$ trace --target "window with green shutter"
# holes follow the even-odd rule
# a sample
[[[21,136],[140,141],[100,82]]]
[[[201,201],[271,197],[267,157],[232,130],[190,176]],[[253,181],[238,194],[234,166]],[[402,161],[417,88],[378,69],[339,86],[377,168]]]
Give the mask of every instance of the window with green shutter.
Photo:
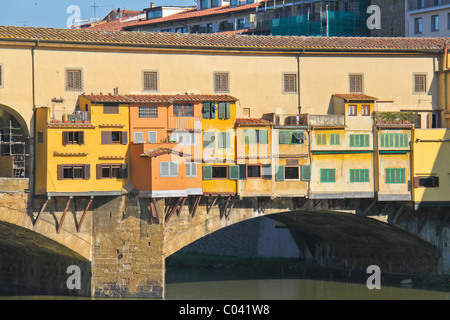
[[[305,139],[304,131],[299,130],[295,130],[291,132],[292,137],[291,138],[291,144],[303,144]]]
[[[203,110],[202,108],[203,119],[215,119],[215,113],[216,107],[214,102],[206,102],[204,103],[203,104]]]
[[[204,165],[203,168],[203,180],[211,180],[212,178],[212,166],[210,165]]]
[[[230,133],[228,132],[219,132],[218,135],[219,140],[218,143],[218,147],[223,149],[224,148],[230,148],[231,146],[230,137]]]
[[[230,119],[231,115],[231,104],[227,102],[220,102],[218,105],[218,119]]]
[[[252,145],[256,143],[255,132],[255,130],[253,129],[245,129],[242,131],[243,143],[243,144],[248,145]]]
[[[340,145],[340,134],[330,134],[330,145]]]
[[[323,183],[335,183],[336,181],[336,169],[320,169],[320,182]]]
[[[231,165],[229,168],[229,179],[232,180],[238,180],[239,178],[239,165]]]
[[[316,144],[319,145],[326,145],[326,142],[327,138],[326,134],[316,134]]]
[[[257,137],[257,142],[261,144],[268,144],[268,130],[256,130]]]
[[[285,130],[279,130],[279,144],[290,144],[291,142],[291,131]]]
[[[385,183],[388,184],[399,184],[406,183],[406,169],[404,168],[386,168],[385,171]]]
[[[301,180],[304,181],[310,181],[311,179],[311,169],[310,165],[302,165],[301,168]]]
[[[369,147],[370,145],[370,135],[368,134],[351,134],[350,137],[350,147]]]
[[[350,182],[354,183],[359,182],[369,182],[370,177],[369,176],[369,169],[350,169]]]
[[[380,147],[383,148],[404,148],[409,147],[409,137],[408,133],[381,133],[380,136]]]
[[[284,181],[285,167],[283,166],[276,166],[275,171],[275,180],[278,181]]]
[[[203,135],[203,147],[206,148],[215,148],[215,132],[204,132]]]

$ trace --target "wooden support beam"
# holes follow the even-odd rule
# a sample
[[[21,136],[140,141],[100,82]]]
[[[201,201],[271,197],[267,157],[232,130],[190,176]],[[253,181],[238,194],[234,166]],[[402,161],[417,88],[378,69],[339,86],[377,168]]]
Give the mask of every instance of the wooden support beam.
[[[226,213],[226,218],[228,218],[228,217],[231,213],[231,212],[234,207],[236,200],[236,196],[232,197],[232,199],[233,199],[230,207]]]
[[[187,197],[184,197],[181,203],[179,208],[177,210],[177,216],[179,217],[182,210],[184,206],[187,199]]]
[[[367,212],[368,213],[369,210],[373,208],[372,207],[377,203],[377,200],[373,200],[375,201],[371,202],[369,206],[364,210],[363,214],[364,216]]]
[[[406,209],[406,211],[404,211],[404,213],[400,216],[396,222],[398,224],[400,224],[407,219],[408,216],[412,213],[413,209],[411,207],[410,209]]]
[[[343,199],[337,199],[333,201],[331,205],[330,207],[329,205],[329,209],[333,209],[334,208],[339,204],[345,200]]]
[[[302,208],[306,203],[307,202],[307,198],[305,196],[300,202],[295,204],[295,209],[298,210]],[[299,198],[295,198],[293,199],[297,199]],[[293,200],[296,201],[298,200]]]
[[[262,199],[262,201],[261,202],[258,198],[258,213],[260,214],[264,214],[265,210],[267,207],[270,201],[270,197],[266,197]]]
[[[442,232],[446,224],[449,217],[449,213],[444,213],[442,217],[442,220],[440,225],[437,231],[436,236],[439,236]]]
[[[181,202],[183,198],[181,197],[179,197],[178,200],[176,200],[175,204],[171,206],[170,210],[167,213],[165,217],[165,224],[166,226],[171,217],[174,212]]]
[[[155,214],[157,219],[158,223],[160,223],[160,220],[157,207],[156,200],[157,199],[153,198],[151,200],[151,205],[153,205],[154,211]],[[153,219],[153,209],[152,211],[152,215],[151,219]]]
[[[191,209],[190,210],[190,215],[193,219],[194,218],[196,211],[202,197],[202,195],[197,195],[199,196],[196,196],[194,203]]]
[[[77,233],[79,233],[81,229],[82,225],[88,210],[89,210],[89,208],[93,201],[94,197],[92,196],[89,201],[84,211],[79,223],[77,227]]]
[[[213,201],[211,205],[209,205],[209,197],[207,197],[207,213],[208,215],[211,209],[215,204],[217,201],[219,197],[218,196],[214,196],[214,197]]]
[[[65,208],[59,224],[56,231],[59,235],[61,229],[67,212],[71,202],[72,198],[73,197],[69,197]]]
[[[33,222],[33,226],[35,226],[37,223],[41,215],[45,209],[50,199],[51,198],[47,198],[38,214],[36,218]]]

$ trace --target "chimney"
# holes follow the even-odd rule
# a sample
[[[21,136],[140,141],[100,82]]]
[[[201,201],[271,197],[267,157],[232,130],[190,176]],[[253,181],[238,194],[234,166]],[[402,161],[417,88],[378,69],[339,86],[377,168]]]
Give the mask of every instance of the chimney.
[[[155,3],[154,2],[150,2],[150,8],[154,8],[155,7]]]

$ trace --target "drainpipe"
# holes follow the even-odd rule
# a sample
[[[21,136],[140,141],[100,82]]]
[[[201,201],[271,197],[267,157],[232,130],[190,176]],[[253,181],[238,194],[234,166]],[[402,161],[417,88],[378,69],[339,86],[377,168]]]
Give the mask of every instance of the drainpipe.
[[[300,57],[305,51],[304,49],[302,53],[301,53],[296,57],[297,61],[297,86],[298,104],[298,115],[302,114],[301,113],[301,105],[300,88]]]
[[[36,131],[36,108],[35,85],[35,50],[39,44],[39,40],[37,40],[35,45],[31,48],[32,64],[32,90],[33,112],[33,130],[32,135],[30,134],[33,138],[33,153],[32,151],[33,162],[31,176],[32,183],[30,184],[31,188],[32,201],[34,203],[36,183],[36,135],[35,137]]]

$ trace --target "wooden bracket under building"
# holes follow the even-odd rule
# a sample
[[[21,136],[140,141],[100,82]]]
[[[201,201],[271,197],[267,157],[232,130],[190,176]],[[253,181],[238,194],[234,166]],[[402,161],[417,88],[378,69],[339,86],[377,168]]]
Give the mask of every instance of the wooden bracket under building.
[[[202,197],[202,195],[197,195],[195,198],[194,203],[190,208],[189,213],[190,211],[190,215],[193,219],[194,217],[199,204]]]
[[[150,212],[150,224],[153,224],[153,218],[156,218],[159,224],[160,222],[160,220],[157,207],[156,200],[155,198],[151,198],[150,201],[150,206],[149,204]]]
[[[48,203],[51,198],[49,197],[48,197],[41,208],[41,209],[38,214],[36,218],[33,222],[33,226],[35,226],[37,223],[41,215],[45,209]]]
[[[178,216],[181,211],[183,205],[186,200],[186,198],[184,197],[179,197],[178,200],[174,201],[175,199],[170,202],[172,203],[166,206],[165,215],[165,224],[166,226],[171,217],[174,212],[177,211],[177,214]]]
[[[214,206],[218,199],[218,196],[214,196],[213,200],[211,204],[209,204],[209,197],[206,198],[206,203],[207,201],[206,205],[207,213],[208,215],[210,211],[213,206]]]
[[[66,206],[63,212],[63,214],[60,221],[59,225],[57,227],[56,231],[59,235],[61,229],[67,212],[71,202],[72,198],[72,196],[70,196],[67,201]]]
[[[222,217],[228,218],[235,204],[236,198],[236,196],[230,195],[229,195],[226,200],[222,201],[221,202],[219,205],[220,214],[220,218],[224,218]],[[231,205],[230,203],[231,200]],[[229,206],[230,204],[230,208]]]
[[[91,196],[89,201],[86,207],[83,212],[82,216],[79,223],[77,227],[77,233],[79,233],[81,229],[83,222],[88,211],[93,201],[94,197],[92,196]]]
[[[262,197],[264,198],[259,197],[257,198],[258,204],[258,214],[264,214],[265,211],[271,199],[270,197]]]

